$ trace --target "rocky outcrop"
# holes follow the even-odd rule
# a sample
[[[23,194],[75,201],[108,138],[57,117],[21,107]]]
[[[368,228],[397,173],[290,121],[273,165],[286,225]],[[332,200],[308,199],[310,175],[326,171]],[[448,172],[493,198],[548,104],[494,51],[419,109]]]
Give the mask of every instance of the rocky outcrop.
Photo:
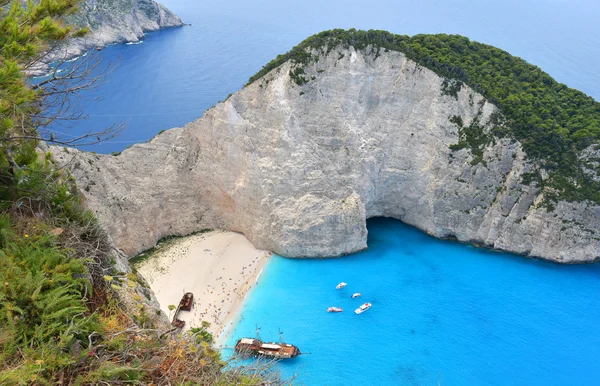
[[[118,247],[130,256],[153,246],[162,236],[187,234],[203,228],[220,228],[243,232],[257,247],[292,257],[321,257],[345,254],[366,248],[366,218],[377,216],[395,217],[432,235],[561,262],[587,262],[599,258],[600,207],[586,202],[576,203],[560,202],[551,210],[540,204],[544,195],[535,184],[525,185],[522,176],[533,168],[518,142],[496,138],[485,147],[481,162],[468,149],[450,150],[459,140],[456,115],[467,125],[477,119],[487,130],[496,107],[464,85],[455,97],[444,92],[443,79],[395,51],[360,51],[337,48],[304,67],[304,81],[294,82],[294,63],[287,62],[207,111],[203,117],[183,127],[166,131],[147,143],[135,145],[118,156],[100,155],[54,148],[55,157],[73,173],[89,205]]]
[[[86,0],[81,3],[78,12],[67,20],[71,24],[81,28],[88,26],[90,32],[83,38],[71,39],[67,45],[61,49],[61,55],[68,57],[76,56],[93,47],[102,47],[108,44],[128,42],[139,42],[146,32],[171,27],[179,26],[183,24],[180,18],[165,7],[153,0]]]

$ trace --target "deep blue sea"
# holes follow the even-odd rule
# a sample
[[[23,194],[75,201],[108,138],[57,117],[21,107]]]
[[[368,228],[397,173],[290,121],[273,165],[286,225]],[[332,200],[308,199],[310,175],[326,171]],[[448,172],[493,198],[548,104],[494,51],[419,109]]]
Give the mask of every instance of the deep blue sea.
[[[284,337],[312,354],[279,365],[286,375],[298,374],[298,381],[308,385],[600,385],[600,265],[564,266],[481,250],[451,242],[438,241],[395,220],[378,219],[369,221],[369,249],[361,253],[333,260],[290,260],[275,256],[262,274],[260,282],[247,301],[234,336],[253,335],[256,322],[264,339],[277,339],[278,327],[285,332]],[[398,34],[453,33],[500,47],[541,67],[559,81],[600,99],[600,2],[593,0],[324,0],[319,2],[268,0],[166,0],[162,1],[192,26],[149,33],[142,44],[110,46],[99,53],[106,63],[119,61],[119,66],[108,76],[106,84],[93,92],[85,92],[81,107],[90,119],[67,126],[55,126],[57,137],[101,130],[111,124],[125,122],[127,127],[120,136],[88,150],[109,153],[149,139],[162,130],[183,125],[201,116],[205,110],[241,88],[264,64],[316,32],[333,28],[385,29]],[[359,317],[351,311],[363,301],[371,301],[374,307]],[[340,314],[325,313],[327,306],[341,306],[346,310]],[[350,283],[346,289],[336,292],[335,285],[342,280]],[[365,296],[359,300],[349,299],[352,291],[361,291]]]
[[[368,221],[368,250],[338,259],[291,259],[275,256],[265,269],[247,302],[228,346],[233,346],[237,337],[255,336],[255,325],[259,325],[262,340],[277,340],[279,328],[284,332],[284,340],[296,344],[302,351],[312,353],[278,364],[286,377],[296,375],[299,383],[312,385],[600,385],[600,335],[596,327],[600,321],[600,265],[567,266],[500,253],[433,238],[414,228],[392,219],[377,218]],[[352,311],[367,300],[374,305],[360,316]],[[326,313],[328,306],[343,307],[343,313]],[[336,291],[335,286],[342,281],[349,283],[346,288]],[[363,297],[350,299],[352,292],[361,292]]]
[[[81,106],[88,119],[70,124],[54,125],[58,137],[103,130],[113,123],[124,123],[128,126],[118,137],[88,150],[106,153],[122,150],[133,143],[146,141],[162,130],[183,125],[201,116],[205,110],[239,89],[265,64],[311,35],[331,28],[385,29],[398,34],[439,33],[462,34],[474,40],[500,47],[539,66],[558,80],[600,100],[600,26],[600,0],[323,0],[315,3],[302,0],[165,0],[161,1],[192,26],[149,33],[142,44],[110,46],[100,53],[106,63],[119,63],[119,67],[110,74],[105,85],[94,91],[84,93]]]

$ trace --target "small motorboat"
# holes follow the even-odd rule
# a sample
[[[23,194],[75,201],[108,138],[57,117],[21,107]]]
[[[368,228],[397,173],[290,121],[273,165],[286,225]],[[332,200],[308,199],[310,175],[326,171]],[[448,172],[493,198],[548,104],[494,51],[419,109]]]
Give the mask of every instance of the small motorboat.
[[[355,299],[353,298],[357,298],[361,296],[362,296],[362,294],[357,292],[357,293],[352,294],[351,297],[351,298]]]
[[[336,287],[337,290],[341,289],[347,286],[347,283],[343,282],[339,283]]]
[[[327,312],[337,313],[338,312],[342,312],[343,310],[342,308],[338,307],[329,307],[327,310]]]
[[[371,303],[364,303],[358,308],[354,311],[356,314],[360,314],[371,308]]]

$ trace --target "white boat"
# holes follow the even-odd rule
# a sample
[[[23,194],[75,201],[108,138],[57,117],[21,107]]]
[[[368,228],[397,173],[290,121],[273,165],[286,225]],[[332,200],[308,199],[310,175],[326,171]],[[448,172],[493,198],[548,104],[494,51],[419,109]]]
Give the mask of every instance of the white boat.
[[[327,312],[331,312],[335,313],[338,312],[342,312],[343,310],[342,308],[338,307],[329,307],[327,310]]]
[[[339,283],[336,287],[337,290],[338,288],[338,290],[343,288],[347,286],[347,283],[343,282]]]
[[[354,311],[356,314],[360,314],[371,308],[371,303],[364,303],[358,308]]]
[[[351,298],[357,298],[363,295],[360,293],[355,293],[351,295]]]

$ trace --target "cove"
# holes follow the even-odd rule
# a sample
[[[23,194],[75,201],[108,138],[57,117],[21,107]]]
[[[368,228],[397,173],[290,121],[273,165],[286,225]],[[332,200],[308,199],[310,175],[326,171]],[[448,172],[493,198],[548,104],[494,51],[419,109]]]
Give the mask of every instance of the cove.
[[[436,239],[397,220],[377,217],[368,221],[368,250],[338,259],[288,259],[275,255],[264,271],[257,286],[246,300],[240,319],[226,345],[232,347],[238,337],[255,335],[255,324],[260,327],[262,340],[277,340],[278,329],[284,332],[284,339],[310,354],[276,365],[285,376],[297,375],[296,382],[309,385],[338,385],[361,384],[393,385],[450,384],[473,385],[594,384],[600,376],[600,337],[594,330],[600,315],[598,296],[600,289],[600,265],[561,265]],[[355,315],[353,310],[368,300],[374,307],[361,315]],[[337,314],[326,313],[328,306],[344,307],[344,312]],[[337,291],[334,286],[341,281],[349,283],[345,289]],[[349,297],[355,291],[364,295],[357,300]]]

